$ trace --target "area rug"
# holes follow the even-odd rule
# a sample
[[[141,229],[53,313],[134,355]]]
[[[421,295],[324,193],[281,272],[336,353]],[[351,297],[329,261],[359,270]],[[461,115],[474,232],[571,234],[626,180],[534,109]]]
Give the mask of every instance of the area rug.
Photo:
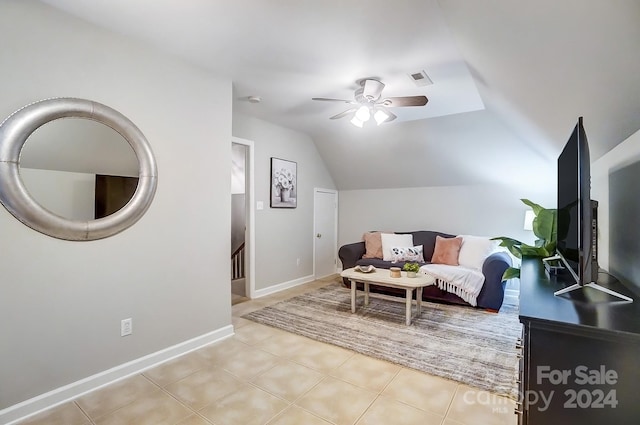
[[[369,307],[364,307],[362,293],[358,298],[358,308],[355,314],[351,313],[350,290],[336,283],[244,315],[247,319],[319,341],[336,345],[373,357],[449,379],[497,394],[514,398],[518,395],[515,380],[517,372],[516,341],[521,335],[521,325],[518,320],[517,306],[504,305],[498,314],[467,307],[423,302],[421,316],[413,320],[410,326],[405,325],[405,300],[371,294]]]

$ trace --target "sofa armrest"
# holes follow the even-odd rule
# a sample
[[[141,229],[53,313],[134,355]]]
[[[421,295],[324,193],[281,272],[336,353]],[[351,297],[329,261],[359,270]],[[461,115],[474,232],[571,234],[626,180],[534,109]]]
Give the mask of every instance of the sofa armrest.
[[[511,267],[512,263],[511,258],[507,252],[496,252],[485,259],[482,270],[485,277],[485,281],[481,292],[478,297],[478,306],[493,310],[498,311],[502,305],[504,299],[505,283],[502,279],[503,274],[507,268]]]
[[[360,260],[366,251],[365,243],[366,242],[362,241],[360,242],[348,244],[341,246],[338,252],[338,255],[342,264],[342,268],[343,270],[354,267],[359,259]],[[349,288],[351,284],[349,280],[343,277],[343,285]]]
[[[366,251],[365,246],[365,241],[343,245],[338,251],[338,255],[342,264],[343,270],[354,267],[357,261],[362,258]]]

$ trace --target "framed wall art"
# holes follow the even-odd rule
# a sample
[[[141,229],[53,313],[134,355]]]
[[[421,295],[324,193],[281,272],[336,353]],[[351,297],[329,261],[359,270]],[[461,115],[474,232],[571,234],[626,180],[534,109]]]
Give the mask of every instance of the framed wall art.
[[[296,208],[297,204],[297,163],[292,161],[271,157],[271,201],[270,206],[273,208]]]

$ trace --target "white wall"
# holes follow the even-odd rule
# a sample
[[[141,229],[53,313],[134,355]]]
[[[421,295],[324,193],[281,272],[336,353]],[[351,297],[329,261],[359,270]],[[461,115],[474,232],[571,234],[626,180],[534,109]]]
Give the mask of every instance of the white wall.
[[[416,188],[340,191],[339,198],[340,205],[339,218],[339,245],[362,240],[362,234],[370,230],[397,231],[431,230],[454,234],[469,234],[481,236],[509,236],[531,244],[535,238],[532,232],[523,229],[525,211],[529,208],[521,202],[520,198],[527,198],[545,207],[551,208],[555,207],[555,187],[548,192],[533,192],[528,188],[517,189],[509,186],[491,185],[473,186],[425,187]]]
[[[263,203],[265,209],[256,211],[256,261],[255,286],[257,290],[263,290],[272,286],[302,279],[309,280],[313,274],[313,187],[335,189],[335,185],[312,140],[304,134],[254,118],[233,115],[233,136],[255,141],[255,201]],[[293,209],[270,208],[270,157],[275,157],[297,162],[297,208]],[[295,264],[299,257],[300,265]]]
[[[593,163],[591,166],[591,180],[592,184],[591,193],[591,198],[598,201],[598,262],[599,266],[606,270],[609,270],[609,242],[610,238],[609,231],[609,175],[613,172],[627,165],[640,160],[640,130],[632,135],[613,149]],[[634,193],[629,196],[637,196]]]
[[[247,147],[233,142],[232,147],[231,182],[231,191],[232,195],[240,194],[244,194],[246,190],[245,189],[246,183],[245,179],[246,169],[246,157]]]
[[[231,324],[229,279],[230,225],[230,179],[232,96],[231,82],[136,43],[79,21],[40,3],[29,1],[2,1],[0,16],[0,39],[4,40],[0,62],[0,118],[31,102],[55,96],[76,96],[107,104],[127,116],[145,133],[158,161],[158,190],[149,211],[133,227],[115,236],[94,242],[71,242],[54,239],[29,229],[0,207],[0,360],[0,423],[3,408],[184,341],[227,328]],[[123,338],[119,335],[121,318],[133,318],[134,335]]]
[[[69,172],[65,171],[44,170],[21,167],[20,174],[26,189],[39,204],[49,210],[63,217],[74,220],[92,220],[95,216],[95,184],[96,178],[95,174]]]
[[[22,150],[20,158],[21,166],[40,169],[66,171],[95,174],[138,177],[138,165],[135,153],[126,140],[118,133],[109,127],[98,122],[86,119],[71,119],[67,118],[50,122],[37,129],[27,140]]]

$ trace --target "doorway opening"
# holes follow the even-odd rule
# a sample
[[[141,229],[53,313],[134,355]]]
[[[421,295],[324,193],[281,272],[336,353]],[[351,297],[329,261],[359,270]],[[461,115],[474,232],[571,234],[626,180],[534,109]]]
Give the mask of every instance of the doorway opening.
[[[254,279],[253,272],[255,268],[253,264],[254,258],[254,232],[253,225],[255,221],[253,209],[253,142],[233,137],[232,142],[231,177],[231,292],[232,305],[252,298],[254,289]]]

